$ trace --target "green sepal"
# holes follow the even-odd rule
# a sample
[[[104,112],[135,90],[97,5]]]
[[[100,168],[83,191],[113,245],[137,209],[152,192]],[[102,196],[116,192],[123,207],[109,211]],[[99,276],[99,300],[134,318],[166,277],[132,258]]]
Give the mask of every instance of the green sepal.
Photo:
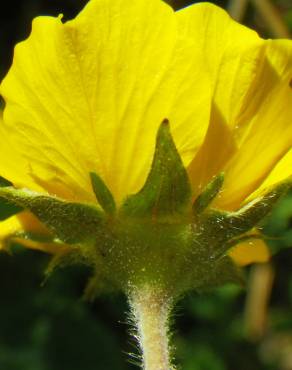
[[[202,218],[206,224],[208,223],[215,232],[220,234],[225,233],[228,239],[241,235],[249,231],[260,223],[272,210],[281,197],[285,195],[291,186],[290,182],[286,181],[276,185],[264,195],[253,200],[240,208],[239,210],[230,212],[211,209],[205,213]]]
[[[43,285],[45,284],[48,279],[52,274],[54,272],[58,269],[63,268],[69,266],[81,264],[82,258],[80,255],[79,250],[74,248],[66,249],[62,248],[65,244],[58,243],[60,247],[60,252],[53,255],[46,268],[44,272],[45,278],[42,284]]]
[[[4,187],[13,186],[13,184],[8,180],[0,176],[0,187]]]
[[[157,136],[155,152],[150,172],[144,186],[137,194],[129,196],[125,201],[121,208],[121,213],[133,217],[156,217],[174,215],[184,212],[190,201],[191,193],[191,189],[188,176],[174,142],[171,134],[168,120],[164,120],[159,128]]]
[[[237,211],[233,212],[227,213],[224,219],[224,225],[229,233],[229,237],[231,233],[233,237],[240,235],[249,231],[260,223],[272,210],[276,204],[287,192],[291,186],[291,182],[292,181],[288,180],[275,185],[273,188],[268,191],[262,196],[253,200],[245,205]]]
[[[53,235],[49,234],[48,235],[44,234],[39,234],[35,232],[19,231],[21,232],[16,232],[15,234],[11,234],[9,237],[12,239],[16,238],[20,240],[28,241],[28,240],[33,242],[40,243],[54,243],[59,244],[60,242],[59,240],[54,238]]]
[[[218,194],[222,187],[224,180],[224,173],[220,173],[220,174],[214,177],[207,185],[203,191],[196,199],[194,202],[193,206],[193,210],[195,214],[199,214],[205,210],[210,204],[212,201]]]
[[[223,285],[229,283],[233,283],[241,286],[245,286],[246,281],[243,270],[233,262],[233,260],[228,256],[223,256],[215,261],[212,265],[212,269],[209,270],[205,282],[202,278],[201,284],[195,287],[197,291],[201,292],[215,288]]]
[[[229,240],[225,243],[222,243],[221,247],[218,246],[218,247],[214,253],[213,252],[212,258],[219,258],[227,254],[231,249],[235,247],[239,244],[245,242],[256,240],[265,240],[266,238],[265,236],[259,233],[249,233],[251,234],[246,234]],[[251,247],[252,249],[252,244]]]
[[[87,241],[94,237],[100,228],[103,222],[103,213],[95,206],[86,204],[69,202],[53,197],[26,190],[21,190],[10,187],[4,187],[0,189],[0,197],[7,199],[11,203],[17,206],[19,206],[30,211],[42,222],[61,240],[66,243],[77,243]]]
[[[22,211],[24,209],[12,203],[1,197],[0,198],[0,221],[2,221]],[[12,183],[0,176],[0,187],[5,187],[12,186]]]
[[[0,221],[3,221],[7,219],[12,216],[16,215],[17,214],[23,210],[23,208],[13,204],[4,199],[5,198],[0,197]]]
[[[240,242],[240,238],[250,238],[247,233],[251,233],[253,229],[257,227],[270,212],[282,196],[284,196],[290,187],[290,181],[286,181],[276,185],[265,194],[248,203],[238,210],[230,212],[213,209],[208,209],[201,213],[197,219],[196,217],[196,225],[195,229],[196,233],[196,243],[207,247],[204,248],[210,248],[210,254],[214,259],[227,253],[230,248]],[[195,244],[194,249],[198,247]]]
[[[112,194],[102,179],[95,172],[91,172],[90,175],[91,182],[93,190],[99,203],[103,209],[107,214],[112,215],[116,212],[116,206],[114,198]]]

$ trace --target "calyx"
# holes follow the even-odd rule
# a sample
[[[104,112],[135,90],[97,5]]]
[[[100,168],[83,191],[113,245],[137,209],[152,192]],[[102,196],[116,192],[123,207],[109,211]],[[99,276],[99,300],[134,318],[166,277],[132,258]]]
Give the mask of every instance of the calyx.
[[[146,284],[162,288],[174,297],[192,289],[204,289],[230,281],[242,282],[241,272],[228,255],[228,250],[246,238],[260,237],[258,233],[254,233],[255,228],[270,211],[278,200],[291,186],[290,181],[280,183],[261,196],[234,212],[227,212],[212,208],[212,202],[219,193],[224,181],[224,173],[215,176],[193,203],[189,178],[172,138],[168,121],[164,120],[158,131],[155,152],[150,172],[144,185],[137,194],[129,195],[118,209],[114,197],[101,178],[93,172],[89,174],[97,200],[97,204],[89,204],[69,202],[52,196],[21,189],[17,189],[4,179],[0,180],[0,203],[6,205],[8,217],[25,209],[33,213],[52,233],[51,243],[56,243],[56,246],[65,244],[71,248],[71,253],[60,256],[69,261],[81,261],[92,266],[94,274],[86,290],[88,296],[92,297],[100,291],[111,289],[126,291]],[[7,242],[12,242],[16,236],[20,239],[20,235],[11,235]],[[34,234],[24,236],[34,240]]]

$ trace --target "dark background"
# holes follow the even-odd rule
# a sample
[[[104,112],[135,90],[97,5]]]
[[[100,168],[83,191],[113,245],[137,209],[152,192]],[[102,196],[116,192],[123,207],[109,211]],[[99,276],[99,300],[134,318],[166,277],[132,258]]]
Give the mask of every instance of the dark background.
[[[82,301],[82,294],[89,272],[85,267],[77,266],[58,270],[45,282],[43,272],[49,260],[45,254],[16,248],[12,255],[0,253],[0,370],[123,370],[137,368],[132,363],[130,353],[137,353],[136,347],[128,334],[127,303],[123,296],[102,296],[92,304]],[[278,207],[265,225],[266,232],[275,238],[271,240],[270,245],[273,252],[279,252],[272,260],[275,278],[269,306],[267,308],[267,325],[262,336],[256,340],[246,329],[247,324],[257,312],[245,313],[247,290],[232,285],[202,294],[191,294],[178,304],[174,314],[174,343],[177,350],[177,360],[183,370],[292,370],[292,252],[289,248],[292,244],[292,195],[289,195]],[[14,44],[28,36],[32,18],[38,15],[57,15],[62,12],[66,19],[74,17],[87,0],[11,0],[6,3],[7,9],[0,12],[0,79],[4,76],[11,62]],[[243,22],[256,29],[264,36],[271,36],[271,31],[267,22],[249,5]],[[292,5],[290,0],[275,1],[276,8],[289,29],[292,31]],[[247,281],[258,271],[254,267],[246,269]],[[186,1],[172,1],[172,5],[178,8],[190,3]],[[225,6],[225,1],[213,2]]]

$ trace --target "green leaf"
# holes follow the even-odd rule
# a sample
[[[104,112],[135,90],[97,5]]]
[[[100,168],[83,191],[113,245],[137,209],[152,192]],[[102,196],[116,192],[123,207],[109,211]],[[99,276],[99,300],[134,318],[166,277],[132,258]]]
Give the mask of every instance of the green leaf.
[[[96,173],[92,172],[91,171],[90,176],[93,190],[99,203],[104,210],[104,211],[110,215],[113,215],[116,211],[116,206],[115,201],[112,194],[103,181]]]
[[[188,176],[171,135],[168,121],[164,120],[159,128],[156,141],[156,147],[151,169],[145,184],[141,190],[137,194],[129,196],[125,201],[121,209],[121,213],[134,217],[155,217],[172,215],[184,212],[190,201],[191,195],[191,190]]]
[[[28,210],[32,212],[42,222],[61,240],[66,243],[76,243],[88,240],[97,234],[103,221],[103,216],[101,211],[96,207],[92,205],[78,203],[68,202],[57,198],[26,190],[21,190],[10,187],[0,188],[0,197],[7,199],[10,203]]]
[[[217,195],[222,187],[224,180],[224,175],[225,174],[221,173],[220,174],[213,178],[205,188],[201,194],[197,197],[193,205],[193,209],[195,214],[198,214],[203,212]]]

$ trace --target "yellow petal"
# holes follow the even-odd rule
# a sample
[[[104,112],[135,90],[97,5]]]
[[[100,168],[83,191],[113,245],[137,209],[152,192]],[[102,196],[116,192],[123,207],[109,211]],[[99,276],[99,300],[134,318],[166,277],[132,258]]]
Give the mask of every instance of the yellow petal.
[[[163,118],[169,118],[176,143],[185,163],[189,164],[203,139],[208,125],[210,101],[210,86],[201,52],[194,40],[186,36],[181,30],[172,9],[160,0],[125,1],[121,0],[91,0],[75,20],[63,24],[59,18],[41,17],[34,20],[30,38],[16,47],[13,66],[2,84],[1,90],[6,102],[0,138],[10,144],[0,147],[0,155],[11,158],[0,164],[0,173],[18,186],[24,186],[34,190],[44,189],[61,197],[74,200],[95,201],[89,179],[89,172],[94,171],[100,175],[113,193],[118,202],[128,194],[138,191],[143,184],[150,168],[157,130]]]
[[[50,231],[46,228],[46,226],[39,221],[36,216],[35,216],[31,213],[27,211],[23,211],[16,216],[20,223],[24,231],[27,232],[33,233],[40,236],[47,236],[51,235]]]
[[[284,181],[287,177],[292,175],[292,149],[290,149],[290,150],[276,165],[265,180],[257,190],[251,194],[248,200],[249,201],[265,192],[268,189],[277,183]]]
[[[264,241],[259,239],[255,239],[255,240],[243,242],[239,244],[235,247],[229,252],[229,256],[233,259],[235,263],[241,266],[247,265],[253,263],[263,263],[268,261],[270,257],[270,253],[268,248]]]
[[[7,237],[18,234],[24,232],[33,233],[39,236],[50,236],[50,232],[33,214],[27,211],[23,211],[14,216],[12,216],[5,220],[0,222],[0,240],[4,241]]]
[[[258,188],[285,154],[289,151],[292,145],[292,127],[291,123],[292,111],[292,90],[290,84],[292,73],[292,42],[281,40],[267,41],[265,58],[259,67],[259,75],[252,89],[254,96],[250,101],[250,105],[244,114],[243,119],[249,122],[249,127],[241,137],[240,148],[227,165],[225,169],[226,176],[221,198],[218,198],[217,206],[224,208],[233,209],[237,208],[242,201]],[[292,174],[292,168],[287,166],[282,174],[282,179]]]
[[[50,233],[44,225],[32,214],[26,211],[24,211],[15,216],[13,216],[4,221],[0,222],[0,249],[4,249],[8,247],[11,243],[17,243],[21,245],[26,248],[38,250],[48,253],[53,254],[58,254],[65,253],[70,250],[69,246],[52,242],[38,242],[33,240],[27,239],[21,236],[22,233],[32,233],[38,236],[50,236]]]
[[[193,183],[195,193],[204,186],[214,175],[218,173],[236,151],[238,146],[238,131],[244,129],[246,122],[238,119],[249,104],[250,94],[250,88],[256,77],[258,65],[262,57],[263,42],[255,32],[233,21],[224,10],[214,5],[206,3],[201,3],[188,7],[177,13],[179,19],[186,33],[195,40],[197,47],[203,51],[205,63],[205,69],[209,71],[212,78],[213,90],[213,102],[211,119],[209,129],[204,144],[188,169]]]
[[[222,9],[210,3],[199,3],[183,9],[176,13],[180,26],[189,37],[195,40],[197,48],[201,49],[205,62],[204,68],[210,73],[212,77],[214,105],[219,109],[223,120],[228,126],[233,127],[236,123],[238,115],[242,109],[242,106],[249,103],[247,95],[250,85],[257,73],[258,63],[262,56],[262,48],[264,41],[252,30],[236,22]]]
[[[225,181],[222,192],[215,202],[215,206],[226,209],[236,209],[242,201],[258,188],[273,168],[291,147],[292,143],[292,128],[291,124],[292,108],[292,93],[290,83],[292,76],[292,41],[284,40],[261,40],[256,33],[234,22],[222,9],[210,4],[203,3],[191,6],[178,13],[188,32],[197,39],[197,43],[205,52],[206,68],[208,68],[213,78],[214,94],[210,126],[204,143],[189,167],[189,171],[192,181],[195,195],[215,175],[221,171],[225,171]],[[292,171],[287,168],[284,176],[290,175]]]
[[[13,216],[4,221],[0,222],[0,249],[5,249],[5,243],[8,237],[18,232],[23,231],[23,228],[21,223],[17,216]]]

